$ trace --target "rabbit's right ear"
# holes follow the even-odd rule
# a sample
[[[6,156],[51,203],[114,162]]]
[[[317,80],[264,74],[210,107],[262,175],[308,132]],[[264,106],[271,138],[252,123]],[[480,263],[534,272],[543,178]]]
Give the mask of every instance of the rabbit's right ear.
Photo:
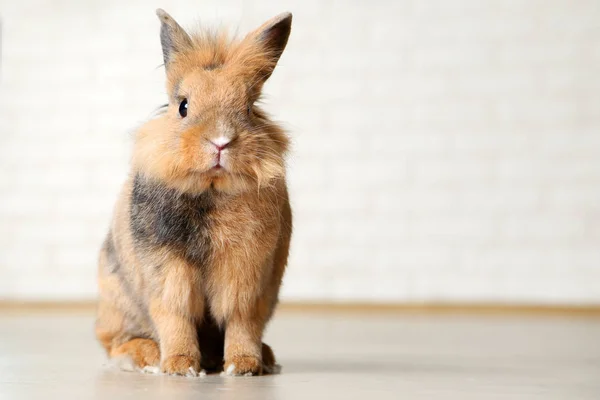
[[[162,9],[158,8],[156,13],[161,22],[161,26],[160,35],[165,67],[171,59],[172,60],[174,54],[184,50],[187,48],[191,47],[192,43],[191,39],[181,26],[166,12]]]

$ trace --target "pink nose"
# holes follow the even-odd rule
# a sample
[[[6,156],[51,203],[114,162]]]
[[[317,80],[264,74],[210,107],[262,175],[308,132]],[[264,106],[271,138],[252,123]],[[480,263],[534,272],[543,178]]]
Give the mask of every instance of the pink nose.
[[[213,140],[210,141],[216,148],[219,152],[226,148],[230,143],[232,141],[229,139],[219,138],[219,139],[212,141]]]

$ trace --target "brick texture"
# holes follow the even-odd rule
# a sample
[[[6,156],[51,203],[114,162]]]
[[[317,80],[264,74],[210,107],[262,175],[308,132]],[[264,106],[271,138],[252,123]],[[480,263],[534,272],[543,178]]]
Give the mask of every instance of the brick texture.
[[[600,303],[600,5],[599,1],[413,0],[192,1],[92,0],[0,0],[2,39],[0,85],[0,299],[86,299],[95,297],[95,262],[116,195],[126,173],[133,129],[166,100],[155,7],[162,6],[185,26],[220,23],[246,31],[283,10],[294,12],[294,25],[289,47],[266,88],[265,107],[288,126],[294,145],[289,174],[296,224],[289,270],[284,282],[284,300],[427,301],[558,303]]]

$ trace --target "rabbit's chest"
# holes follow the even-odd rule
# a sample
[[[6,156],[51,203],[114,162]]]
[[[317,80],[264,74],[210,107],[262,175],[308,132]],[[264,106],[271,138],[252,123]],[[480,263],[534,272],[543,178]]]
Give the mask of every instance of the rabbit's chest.
[[[210,263],[222,258],[225,253],[230,254],[247,253],[261,233],[261,220],[249,206],[243,202],[231,202],[224,206],[216,203],[210,193],[194,196],[182,194],[158,184],[137,177],[134,182],[131,198],[131,229],[135,242],[140,246],[149,250],[166,248],[182,257],[191,264],[204,269],[210,267]]]
[[[205,264],[210,255],[211,243],[211,214],[213,210],[213,203],[209,196],[192,196],[179,193],[158,183],[147,181],[139,177],[135,177],[131,198],[130,220],[131,230],[135,243],[144,250],[150,250],[167,249],[177,254],[192,264],[201,265]]]

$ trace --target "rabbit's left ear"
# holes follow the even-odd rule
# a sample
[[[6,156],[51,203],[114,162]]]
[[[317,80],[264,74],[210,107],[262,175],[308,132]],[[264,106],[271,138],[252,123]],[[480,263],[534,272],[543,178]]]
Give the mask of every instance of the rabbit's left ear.
[[[262,66],[262,77],[263,81],[268,79],[272,73],[287,44],[291,30],[292,18],[292,14],[288,12],[277,15],[265,23],[257,29],[249,34],[246,40],[250,39],[254,42],[254,46],[258,46],[259,51],[266,59],[266,65]]]
[[[158,8],[156,13],[161,22],[161,26],[160,35],[164,61],[165,67],[171,59],[172,60],[174,54],[192,46],[192,42],[190,37],[180,25],[166,12],[162,9]]]

